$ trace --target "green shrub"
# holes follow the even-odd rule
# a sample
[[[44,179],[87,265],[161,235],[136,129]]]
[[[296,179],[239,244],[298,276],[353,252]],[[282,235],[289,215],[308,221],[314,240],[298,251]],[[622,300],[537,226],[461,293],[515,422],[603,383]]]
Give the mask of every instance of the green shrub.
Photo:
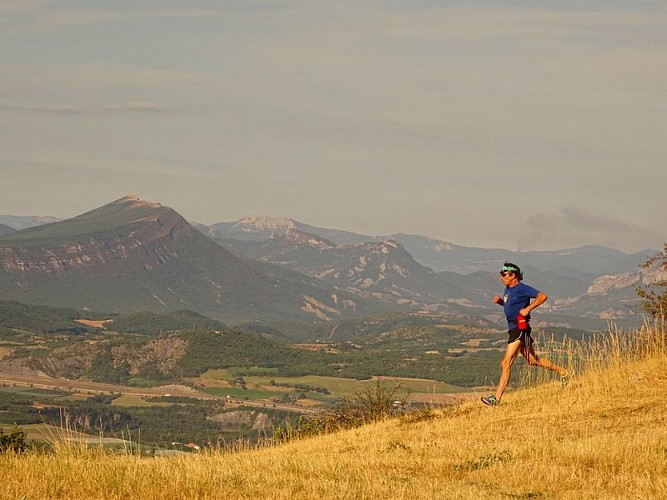
[[[10,434],[5,434],[0,427],[0,454],[8,451],[19,452],[25,452],[29,447],[27,435],[22,429],[15,425]]]
[[[643,300],[642,309],[653,317],[658,318],[667,314],[667,280],[660,280],[648,287],[637,287],[637,295]],[[649,269],[653,267],[663,268],[661,270],[667,270],[667,243],[665,243],[662,252],[650,257],[642,266],[643,269]]]
[[[344,429],[359,427],[368,423],[379,421],[400,414],[404,412],[405,400],[397,400],[397,393],[402,388],[399,384],[391,388],[383,387],[379,380],[374,385],[358,393],[338,407],[330,410],[326,410],[313,417],[301,416],[296,427],[285,426],[274,429],[273,438],[275,442],[285,442],[295,439],[334,432]]]

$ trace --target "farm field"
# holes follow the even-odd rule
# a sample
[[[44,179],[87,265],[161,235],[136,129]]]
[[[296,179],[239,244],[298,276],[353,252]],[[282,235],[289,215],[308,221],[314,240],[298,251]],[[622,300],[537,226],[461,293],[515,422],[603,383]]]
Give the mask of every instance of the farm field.
[[[445,394],[466,392],[470,389],[442,382],[424,379],[393,377],[374,377],[364,380],[314,375],[309,375],[297,377],[283,377],[271,375],[246,375],[242,377],[250,390],[270,392],[283,391],[290,388],[299,389],[298,385],[329,390],[331,397],[347,397],[360,392],[369,387],[373,386],[378,382],[384,387],[394,387],[398,385],[403,389],[399,392]],[[209,370],[193,381],[205,387],[224,387],[234,388],[229,382],[239,377],[238,372],[251,372],[260,370],[265,373],[271,369],[233,368]]]
[[[118,438],[89,434],[70,429],[66,429],[56,426],[43,423],[39,424],[27,424],[20,427],[27,435],[31,441],[47,443],[71,443],[113,445],[120,445],[129,443],[128,441]],[[4,425],[0,425],[4,432],[11,431],[11,426]]]
[[[174,403],[167,402],[149,401],[143,396],[132,394],[124,394],[119,397],[115,399],[110,403],[112,406],[123,407],[137,407],[160,406],[168,406]]]
[[[378,382],[384,387],[390,388],[397,386],[401,387],[400,393],[446,393],[455,393],[468,391],[466,389],[441,382],[415,379],[384,377],[374,377],[368,380],[360,380],[319,376],[312,375],[299,377],[258,377],[252,376],[244,377],[248,384],[254,384],[264,387],[271,387],[271,379],[276,384],[304,385],[326,389],[335,397],[349,397],[373,386]]]

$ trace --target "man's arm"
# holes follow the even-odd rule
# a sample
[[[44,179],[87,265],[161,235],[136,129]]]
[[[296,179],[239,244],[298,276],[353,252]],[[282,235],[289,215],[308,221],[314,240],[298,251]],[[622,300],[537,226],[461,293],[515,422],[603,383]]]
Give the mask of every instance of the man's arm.
[[[532,310],[541,305],[548,299],[548,296],[542,292],[538,292],[538,294],[531,304],[530,304],[525,308],[521,309],[520,314],[524,316],[528,316]]]

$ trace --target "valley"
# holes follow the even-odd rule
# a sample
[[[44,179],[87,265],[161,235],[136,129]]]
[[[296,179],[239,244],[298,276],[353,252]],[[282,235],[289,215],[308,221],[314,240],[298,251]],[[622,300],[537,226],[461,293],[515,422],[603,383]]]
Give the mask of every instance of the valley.
[[[496,374],[499,333],[472,325],[465,326],[443,323],[443,317],[417,318],[402,315],[351,320],[326,328],[288,323],[238,325],[232,328],[194,313],[120,315],[107,313],[82,319],[80,311],[0,301],[0,426],[6,428],[14,424],[70,426],[91,439],[101,432],[110,439],[122,439],[128,428],[140,431],[146,444],[165,448],[171,442],[230,443],[238,439],[254,441],[267,435],[276,426],[295,425],[300,416],[315,415],[380,386],[410,405],[444,405],[472,396]],[[291,334],[312,339],[308,344],[285,340]],[[492,356],[478,350],[486,345]],[[318,339],[322,331],[328,340]]]
[[[594,246],[560,252],[513,252],[497,249],[471,249],[417,235],[368,236],[307,225],[288,219],[254,217],[208,226],[190,223],[171,207],[127,196],[70,219],[37,221],[32,226],[10,227],[10,217],[0,239],[0,425],[67,425],[88,436],[100,434],[119,440],[125,431],[141,432],[145,443],[163,448],[174,442],[196,443],[198,447],[228,445],[239,440],[258,442],[277,428],[295,426],[301,417],[329,411],[373,390],[390,392],[408,408],[448,405],[489,389],[498,379],[498,363],[507,342],[502,311],[490,301],[500,290],[496,269],[506,259],[521,261],[532,285],[547,291],[550,298],[533,320],[539,349],[558,361],[567,362],[567,342],[584,342],[613,321],[620,327],[635,326],[644,320],[634,287],[663,280],[663,269],[638,268],[650,251],[630,255]],[[523,376],[523,364],[513,372],[512,384]]]

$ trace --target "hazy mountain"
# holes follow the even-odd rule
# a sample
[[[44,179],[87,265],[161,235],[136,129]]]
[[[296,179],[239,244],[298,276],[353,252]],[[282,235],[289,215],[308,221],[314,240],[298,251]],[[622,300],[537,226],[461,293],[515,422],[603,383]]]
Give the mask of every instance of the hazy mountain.
[[[470,294],[462,276],[456,276],[450,280],[421,265],[396,241],[368,242],[350,245],[340,245],[312,234],[305,233],[293,227],[281,234],[275,233],[265,241],[239,240],[215,238],[221,245],[239,255],[286,266],[303,273],[325,281],[354,293],[388,300],[403,304],[425,304],[450,298],[461,298]]]
[[[126,313],[144,310],[158,312],[189,308],[229,322],[256,319],[293,320],[334,319],[395,309],[448,314],[472,314],[492,320],[499,314],[490,297],[503,291],[496,271],[506,259],[522,266],[528,283],[546,292],[551,298],[542,310],[551,323],[569,325],[578,318],[601,320],[631,318],[639,313],[634,283],[645,279],[638,267],[654,250],[629,255],[607,248],[591,246],[562,251],[522,252],[464,247],[421,236],[398,234],[386,239],[311,226],[288,219],[247,217],[235,222],[193,227],[170,208],[130,196],[75,218],[34,227],[0,237],[0,277],[5,285],[0,290],[0,298],[75,308],[85,307]]]
[[[512,261],[523,267],[530,266],[543,271],[554,271],[564,276],[574,277],[583,281],[591,281],[596,277],[604,274],[636,271],[638,265],[646,261],[647,256],[654,254],[656,250],[649,249],[629,255],[619,251],[599,246],[586,246],[579,248],[554,251],[531,251],[519,252],[496,248],[482,248],[466,247],[424,236],[399,233],[386,236],[371,236],[331,229],[318,228],[288,218],[272,218],[260,216],[243,217],[236,222],[220,222],[209,227],[208,232],[211,236],[220,239],[230,238],[243,241],[264,241],[273,236],[283,235],[293,229],[313,235],[338,245],[346,245],[389,240],[399,242],[406,251],[418,262],[436,272],[448,271],[460,274],[469,274],[479,270],[496,271],[504,261]]]
[[[312,234],[340,245],[355,244],[370,241],[380,241],[384,238],[363,235],[341,230],[320,228],[306,224],[287,218],[274,218],[262,216],[247,216],[237,221],[231,222],[219,222],[208,227],[210,236],[221,239],[228,238],[243,240],[263,241],[273,236],[283,235],[289,231],[295,229],[304,233]]]
[[[24,230],[0,238],[0,298],[56,306],[123,312],[146,310],[159,312],[187,308],[229,321],[270,318],[275,319],[322,319],[370,312],[367,301],[344,293],[320,281],[285,268],[242,259],[227,251],[186,222],[177,212],[167,207],[129,196],[74,218]]]
[[[601,277],[608,276],[600,272],[607,268],[626,269],[639,274],[637,263],[644,261],[650,251],[629,256],[617,251],[599,247],[587,247],[559,252],[524,252],[519,254],[501,249],[474,249],[457,246],[418,236],[394,235],[413,246],[413,251],[424,258],[435,254],[452,268],[473,271],[466,275],[450,271],[434,272],[413,256],[404,245],[394,240],[347,245],[341,245],[313,233],[308,234],[296,229],[295,224],[272,227],[272,236],[262,241],[246,239],[216,238],[218,243],[240,256],[276,263],[332,283],[351,292],[406,304],[432,313],[490,315],[500,311],[490,302],[493,295],[502,293],[502,285],[498,278],[497,270],[506,259],[516,262],[523,266],[526,282],[548,294],[550,299],[542,311],[552,324],[603,328],[608,318],[623,324],[625,320],[634,321],[639,313],[639,304],[634,287],[615,289],[589,297],[592,284]],[[252,235],[251,225],[246,223],[243,237]],[[623,307],[612,308],[613,300],[622,301]]]
[[[546,271],[555,271],[567,276],[575,276],[591,279],[602,274],[636,271],[638,265],[646,261],[647,256],[654,254],[656,250],[645,250],[629,255],[616,250],[598,246],[586,246],[574,249],[551,251],[533,251],[517,252],[501,249],[489,249],[464,247],[417,235],[395,234],[390,237],[399,242],[421,263],[437,271],[450,271],[466,274],[478,270],[497,271],[504,261],[511,261],[523,267],[529,266]]]
[[[11,233],[16,232],[16,229],[4,224],[0,224],[0,237]]]
[[[262,242],[246,240],[215,239],[223,246],[238,255],[283,265],[326,281],[352,292],[443,312],[457,305],[475,309],[484,308],[496,310],[491,301],[492,296],[503,291],[496,271],[477,271],[467,276],[447,271],[437,273],[419,263],[398,243],[391,240],[350,245],[337,245],[330,241],[292,229],[281,235],[276,235]],[[555,300],[577,297],[586,293],[591,281],[563,276],[555,272],[526,267],[525,274],[533,286],[546,291]],[[448,307],[434,308],[435,302]]]
[[[62,220],[55,217],[47,216],[26,216],[4,215],[0,215],[0,223],[8,226],[16,230],[19,230],[42,225]]]

